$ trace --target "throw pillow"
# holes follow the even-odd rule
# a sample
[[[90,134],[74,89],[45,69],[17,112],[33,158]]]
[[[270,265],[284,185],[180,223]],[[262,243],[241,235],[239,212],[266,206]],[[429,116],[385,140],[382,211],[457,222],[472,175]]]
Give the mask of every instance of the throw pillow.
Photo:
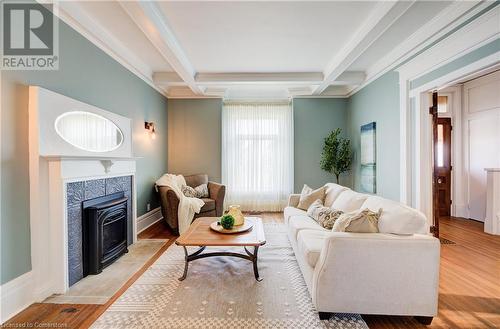
[[[318,224],[327,229],[331,230],[335,222],[342,213],[343,215],[342,211],[323,206],[323,203],[319,199],[314,202],[310,206],[307,211],[307,215],[315,220]]]
[[[199,192],[201,198],[207,198],[209,197],[209,193],[208,186],[207,184],[202,184],[196,187],[195,188],[196,191]]]
[[[201,198],[205,198],[209,196],[209,193],[207,184],[202,184],[194,188],[191,187],[186,185],[182,187],[182,193],[187,197]]]
[[[368,233],[378,233],[378,221],[382,212],[380,208],[378,212],[374,212],[369,209],[362,210],[358,210],[348,213],[341,215],[335,222],[331,231],[338,232]]]
[[[309,186],[305,185],[304,186],[302,190],[297,208],[304,210],[307,210],[311,204],[315,201],[319,199],[322,203],[325,197],[325,190],[326,188],[324,186],[319,188],[315,190],[312,190]]]

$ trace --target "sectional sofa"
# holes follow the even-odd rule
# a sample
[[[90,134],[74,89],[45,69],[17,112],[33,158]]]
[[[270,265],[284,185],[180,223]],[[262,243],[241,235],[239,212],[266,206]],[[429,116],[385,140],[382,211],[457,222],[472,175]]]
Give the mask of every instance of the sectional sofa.
[[[439,275],[440,241],[429,234],[429,225],[424,214],[403,204],[376,196],[358,193],[337,184],[327,183],[324,205],[347,212],[368,208],[376,212],[382,207],[382,213],[379,219],[379,233],[361,233],[333,232],[323,228],[302,210],[297,208],[300,195],[294,194],[290,196],[288,207],[283,211],[290,241],[315,306],[321,319],[328,317],[330,312],[391,315],[406,315],[415,316],[421,323],[429,324],[437,313]]]

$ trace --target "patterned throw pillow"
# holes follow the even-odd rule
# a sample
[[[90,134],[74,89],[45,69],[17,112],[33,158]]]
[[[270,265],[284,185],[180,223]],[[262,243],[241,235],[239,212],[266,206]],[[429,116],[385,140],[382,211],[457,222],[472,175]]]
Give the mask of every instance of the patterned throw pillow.
[[[191,187],[186,185],[182,187],[182,193],[187,197],[201,198],[205,198],[209,197],[209,193],[207,184],[202,184],[194,188]]]
[[[327,229],[331,230],[335,222],[339,216],[343,214],[343,212],[339,210],[333,209],[328,207],[324,207],[322,201],[318,199],[311,204],[307,211],[307,215],[312,218],[316,221],[323,227]]]
[[[378,221],[383,210],[379,208],[378,212],[374,212],[369,209],[365,209],[363,210],[358,210],[348,213],[341,215],[335,223],[331,231],[338,232],[368,233],[378,233]]]

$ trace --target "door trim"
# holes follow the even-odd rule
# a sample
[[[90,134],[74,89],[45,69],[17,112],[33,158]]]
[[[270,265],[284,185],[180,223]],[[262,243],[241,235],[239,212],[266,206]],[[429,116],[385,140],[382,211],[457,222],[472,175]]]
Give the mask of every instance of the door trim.
[[[411,120],[414,113],[418,108],[427,113],[428,106],[421,107],[426,100],[422,101],[422,94],[439,86],[451,85],[459,79],[482,70],[485,70],[498,63],[498,53],[492,54],[429,82],[410,91],[410,82],[424,72],[431,68],[436,69],[443,66],[447,63],[464,55],[496,39],[498,34],[495,27],[491,28],[491,23],[496,24],[496,16],[500,12],[500,8],[496,7],[484,14],[461,29],[459,33],[455,33],[398,69],[400,77],[400,201],[418,208],[428,215],[428,210],[419,207],[427,202],[426,200],[431,197],[429,190],[423,195],[416,192],[423,189],[418,185],[425,176],[426,168],[413,168],[414,163],[423,157],[421,148],[425,145],[425,140],[419,140],[423,134],[419,133],[417,129],[422,129],[423,120],[416,115],[416,120]],[[414,132],[415,136],[411,137]]]

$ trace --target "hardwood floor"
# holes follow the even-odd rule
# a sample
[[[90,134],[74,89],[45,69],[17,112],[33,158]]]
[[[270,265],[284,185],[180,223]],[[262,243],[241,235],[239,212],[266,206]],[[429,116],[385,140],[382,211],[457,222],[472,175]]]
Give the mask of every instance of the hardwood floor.
[[[482,223],[471,220],[450,217],[440,219],[440,231],[441,237],[450,240],[456,244],[441,244],[441,255],[439,295],[439,308],[438,315],[428,328],[500,328],[500,236],[495,236],[484,233]],[[426,328],[411,317],[366,316],[362,316],[371,328]]]
[[[439,313],[430,326],[424,326],[411,317],[381,316],[362,315],[369,327],[377,329],[402,328],[500,328],[500,236],[494,236],[483,233],[483,224],[475,221],[455,218],[442,218],[441,223],[441,237],[454,242],[454,244],[443,244],[441,250],[441,261],[439,307]],[[175,238],[163,222],[159,222],[140,234],[139,239],[157,238],[170,239],[159,252],[149,260],[141,270],[133,276],[106,305],[34,304],[3,325],[13,327],[17,325],[38,323],[47,326],[69,328],[88,328],[173,242]],[[282,222],[282,213],[266,213],[258,215],[266,222]]]

